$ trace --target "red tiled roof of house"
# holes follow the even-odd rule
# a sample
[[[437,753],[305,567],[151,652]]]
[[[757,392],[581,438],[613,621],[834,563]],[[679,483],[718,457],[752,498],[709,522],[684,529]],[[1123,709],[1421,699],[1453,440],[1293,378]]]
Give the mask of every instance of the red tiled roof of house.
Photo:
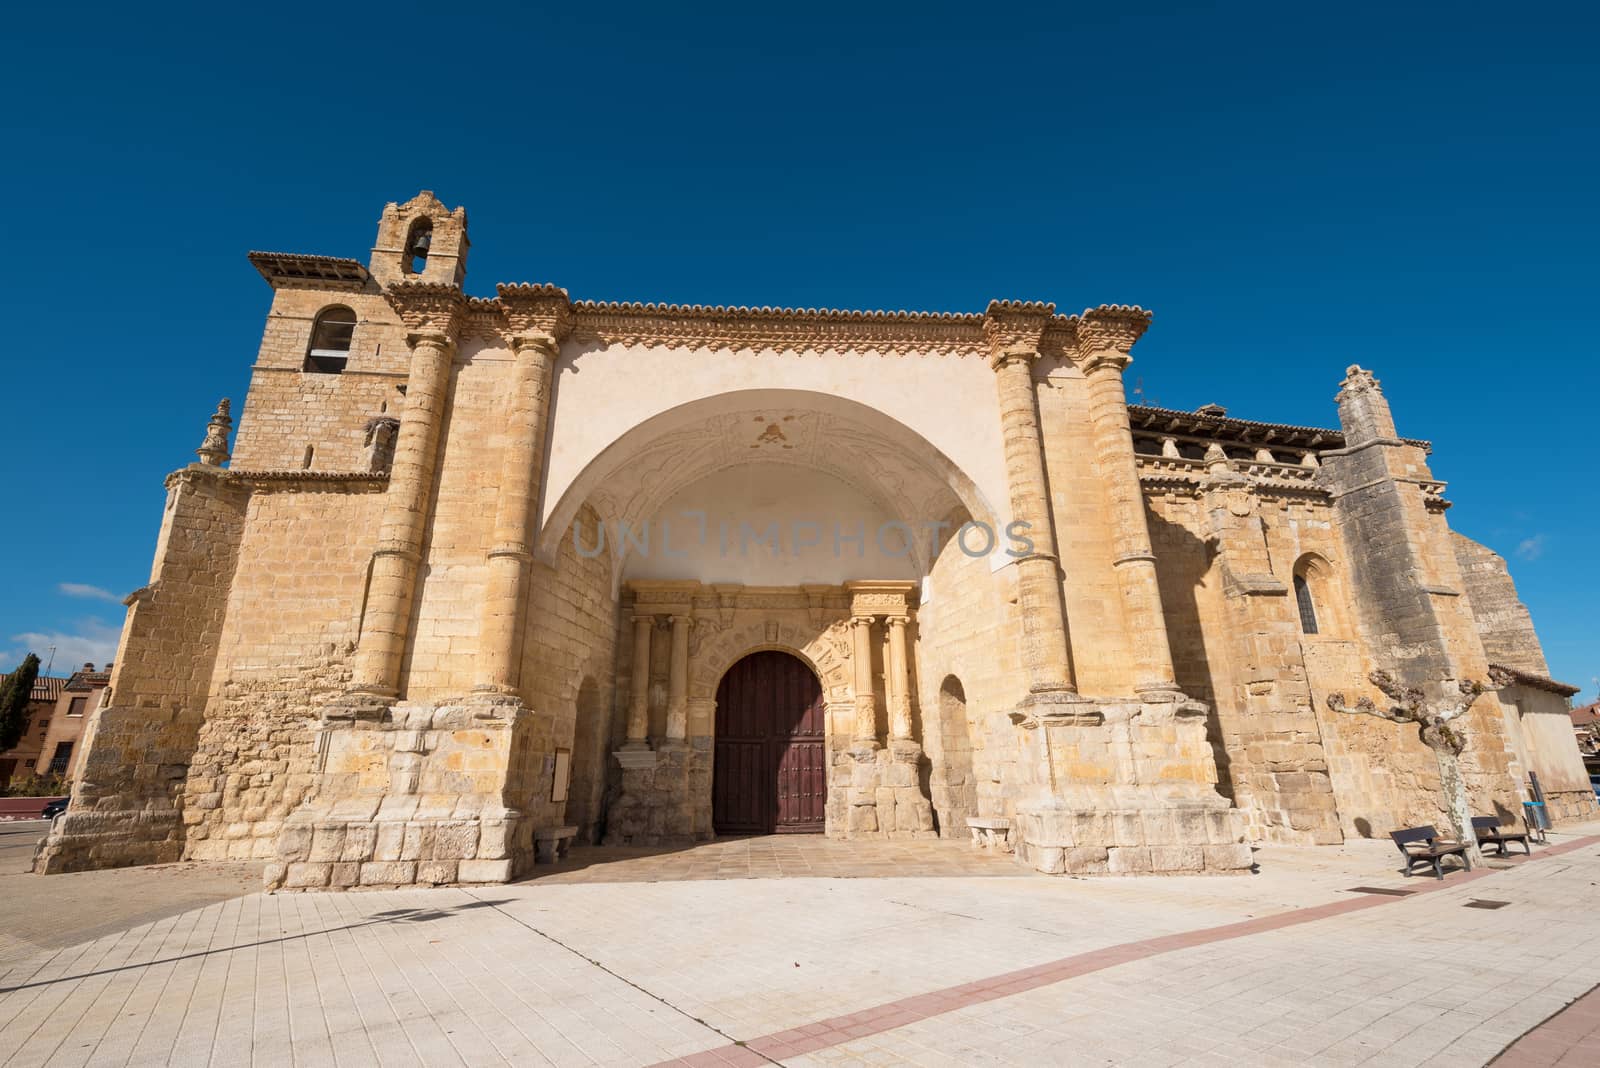
[[[1600,723],[1600,700],[1577,708],[1571,709],[1569,713],[1574,726],[1586,727]]]
[[[30,700],[54,702],[60,695],[68,680],[64,677],[38,676],[34,682]],[[0,684],[10,677],[10,673],[0,675]]]

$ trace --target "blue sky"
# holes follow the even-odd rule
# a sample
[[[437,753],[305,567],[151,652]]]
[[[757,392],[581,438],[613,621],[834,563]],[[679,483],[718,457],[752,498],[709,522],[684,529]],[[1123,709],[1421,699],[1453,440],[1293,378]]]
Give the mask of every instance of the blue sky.
[[[1396,5],[1307,7],[917,5],[897,12],[871,5],[430,8],[271,4],[230,7],[47,5],[8,12],[4,188],[7,417],[0,421],[11,520],[0,535],[9,574],[0,587],[0,662],[56,644],[56,667],[110,657],[126,592],[146,582],[166,473],[190,461],[218,396],[242,402],[270,293],[243,257],[249,248],[366,257],[383,203],[428,188],[469,210],[474,240],[467,289],[488,295],[497,281],[556,281],[581,298],[978,311],[992,297],[1053,300],[1066,312],[1102,302],[1140,303],[1157,314],[1129,376],[1148,400],[1183,409],[1214,401],[1245,418],[1334,426],[1333,391],[1349,362],[1377,369],[1404,433],[1435,441],[1434,474],[1449,481],[1453,526],[1506,554],[1558,676],[1594,693],[1597,652],[1593,399],[1597,389],[1597,17],[1578,6]]]

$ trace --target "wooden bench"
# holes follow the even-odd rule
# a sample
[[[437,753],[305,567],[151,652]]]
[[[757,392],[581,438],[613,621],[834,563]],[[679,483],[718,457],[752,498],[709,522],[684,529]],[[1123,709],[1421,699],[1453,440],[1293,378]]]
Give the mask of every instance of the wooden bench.
[[[577,830],[577,826],[566,826],[536,829],[534,833],[535,863],[553,863],[559,858],[566,858],[572,840]]]
[[[1470,862],[1466,853],[1467,846],[1463,843],[1441,839],[1433,826],[1426,825],[1391,832],[1390,836],[1407,862],[1403,874],[1409,877],[1418,864],[1430,865],[1438,879],[1442,880],[1443,874],[1441,862],[1444,857],[1453,855],[1459,857],[1465,869],[1470,871]]]
[[[1520,842],[1524,847],[1526,854],[1531,855],[1528,832],[1501,831],[1498,818],[1492,817],[1472,817],[1471,821],[1479,846],[1496,844],[1498,857],[1507,855],[1506,846],[1507,842]]]

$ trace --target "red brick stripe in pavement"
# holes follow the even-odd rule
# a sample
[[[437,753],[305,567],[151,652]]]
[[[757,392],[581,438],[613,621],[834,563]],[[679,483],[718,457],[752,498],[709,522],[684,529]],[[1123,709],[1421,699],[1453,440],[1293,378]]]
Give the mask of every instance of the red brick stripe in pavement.
[[[661,1063],[655,1068],[717,1068],[721,1066],[754,1066],[801,1055],[968,1007],[1160,954],[1248,936],[1387,905],[1492,876],[1496,869],[1482,867],[1441,882],[1432,879],[1408,898],[1366,895],[1233,923],[1107,947],[903,999]],[[1600,998],[1593,992],[1509,1048],[1497,1063],[1500,1067],[1555,1064],[1556,1060],[1511,1060],[1511,1054],[1577,1007],[1593,1001],[1568,1022],[1575,1033],[1578,1027],[1589,1042],[1600,1040]],[[1561,855],[1600,842],[1599,834],[1544,848],[1532,857],[1503,858],[1515,864]],[[1554,1043],[1534,1044],[1534,1052],[1554,1047]],[[1567,1024],[1554,1041],[1566,1041]],[[1568,1043],[1562,1050],[1582,1048]]]
[[[1590,1066],[1600,1062],[1600,987],[1596,987],[1564,1009],[1518,1039],[1491,1063],[1495,1068],[1549,1068],[1553,1066]]]

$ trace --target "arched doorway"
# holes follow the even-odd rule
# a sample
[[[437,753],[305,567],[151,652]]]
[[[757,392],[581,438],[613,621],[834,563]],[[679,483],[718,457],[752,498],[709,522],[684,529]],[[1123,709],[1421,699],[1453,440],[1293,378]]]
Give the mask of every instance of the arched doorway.
[[[794,656],[781,651],[758,651],[739,660],[725,673],[717,689],[712,801],[714,829],[720,834],[821,833],[825,830],[826,776],[825,718],[822,685],[806,663]]]

